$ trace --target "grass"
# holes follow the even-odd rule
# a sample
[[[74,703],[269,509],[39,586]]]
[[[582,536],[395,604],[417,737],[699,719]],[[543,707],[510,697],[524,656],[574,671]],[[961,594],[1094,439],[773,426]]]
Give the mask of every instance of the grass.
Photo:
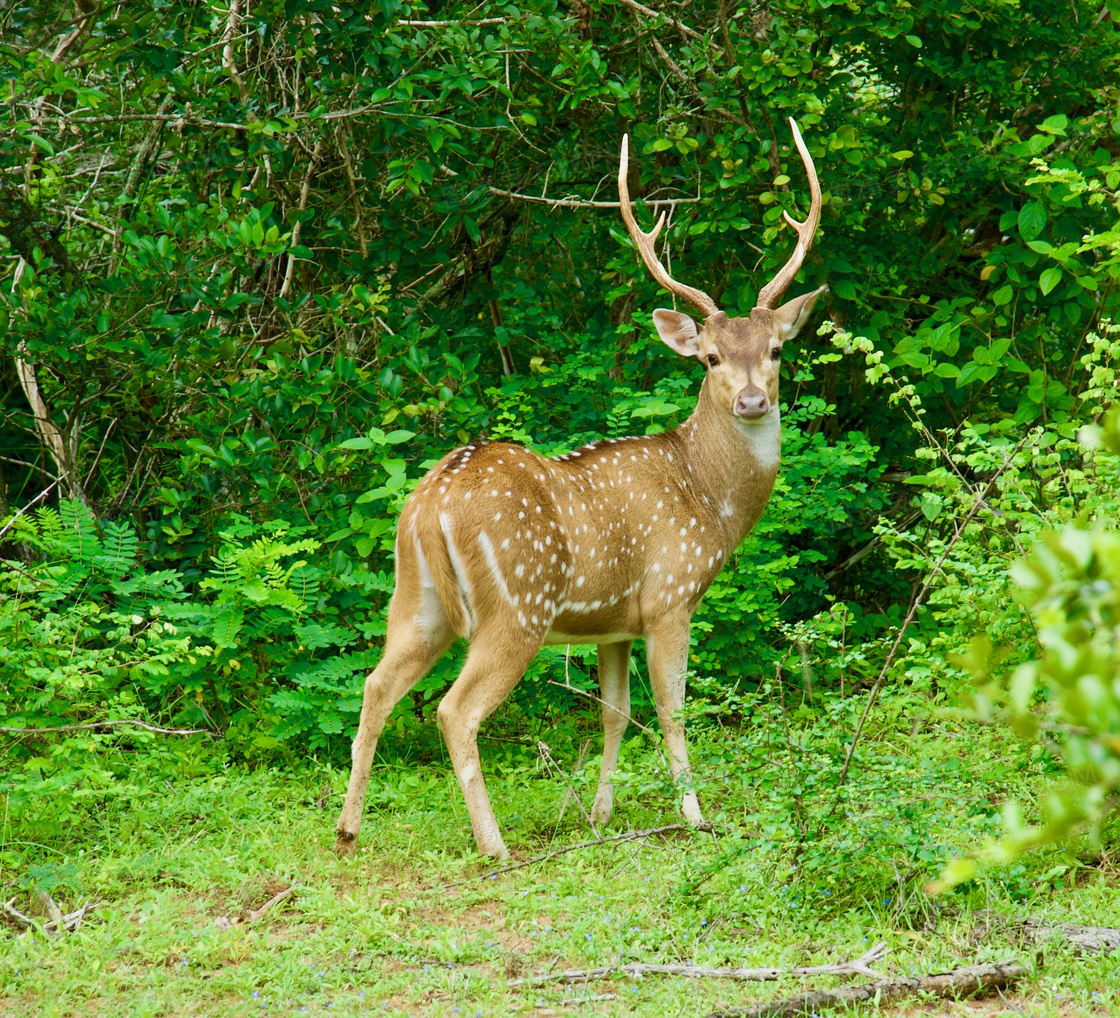
[[[543,1014],[689,1016],[797,992],[799,982],[737,983],[670,977],[610,978],[582,986],[508,987],[512,978],[623,961],[782,966],[818,964],[856,957],[880,939],[892,949],[880,969],[887,974],[935,973],[960,964],[1019,957],[1033,966],[1036,952],[984,927],[977,910],[1115,926],[1118,900],[1115,875],[1107,866],[1055,853],[1033,856],[933,902],[920,889],[948,855],[997,830],[994,802],[1038,788],[1045,766],[998,730],[942,720],[915,727],[901,698],[888,698],[843,794],[830,786],[856,703],[781,714],[758,705],[749,722],[730,730],[699,722],[693,742],[702,801],[721,831],[584,849],[487,880],[488,863],[476,857],[455,777],[439,762],[402,764],[390,754],[375,773],[358,855],[342,862],[329,853],[346,772],[310,762],[297,771],[231,769],[189,778],[153,777],[138,759],[130,790],[114,796],[40,802],[4,822],[0,851],[4,894],[26,913],[42,914],[36,890],[47,888],[66,910],[89,898],[103,902],[77,934],[51,938],[10,927],[0,938],[0,1015],[119,1015],[364,1014],[448,1016]],[[557,823],[568,777],[547,770],[529,747],[494,741],[485,745],[491,793],[516,859],[590,837],[574,804]],[[983,1005],[985,1014],[1098,1015],[1120,1013],[1120,962],[1110,957],[1077,958],[1056,944],[1014,996]],[[644,735],[625,745],[614,828],[622,830],[674,822],[673,798]],[[220,930],[214,919],[241,914],[294,882],[299,890],[259,922]],[[553,756],[571,769],[581,733],[550,737]],[[597,761],[592,755],[573,779],[589,805]],[[900,1009],[906,1013],[964,1012],[964,1005],[928,1003]],[[815,988],[844,981],[812,979]]]

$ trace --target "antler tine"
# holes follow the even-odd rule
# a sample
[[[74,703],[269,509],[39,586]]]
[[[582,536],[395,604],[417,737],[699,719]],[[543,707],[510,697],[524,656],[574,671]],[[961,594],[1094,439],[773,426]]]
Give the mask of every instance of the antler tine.
[[[666,289],[690,304],[708,318],[720,311],[708,294],[673,279],[657,257],[654,244],[664,224],[666,215],[663,210],[651,232],[645,233],[639,228],[630,203],[627,179],[629,158],[628,135],[623,135],[618,178],[618,186],[621,213],[629,234],[654,280]]]
[[[814,164],[795,121],[790,118],[795,144],[800,154],[808,176],[811,198],[811,206],[805,221],[800,223],[783,210],[784,220],[798,233],[798,242],[787,263],[771,282],[764,286],[758,295],[757,306],[763,308],[774,308],[798,273],[818,227],[822,204],[821,190]]]

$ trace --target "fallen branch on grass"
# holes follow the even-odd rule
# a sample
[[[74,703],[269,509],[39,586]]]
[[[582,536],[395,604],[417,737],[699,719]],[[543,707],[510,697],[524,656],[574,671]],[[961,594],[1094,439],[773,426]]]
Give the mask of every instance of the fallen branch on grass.
[[[584,970],[568,970],[509,981],[508,987],[533,986],[551,982],[575,983],[603,979],[618,974],[640,977],[647,975],[662,975],[754,981],[772,981],[787,977],[861,974],[878,980],[882,976],[870,968],[871,964],[881,960],[889,949],[885,943],[879,943],[859,958],[845,962],[815,966],[784,968],[769,967],[757,968],[714,968],[692,965],[631,963]]]
[[[655,828],[634,830],[615,836],[594,839],[567,846],[532,858],[524,861],[503,866],[475,877],[442,885],[443,889],[480,879],[492,878],[504,873],[527,867],[568,853],[586,848],[632,841],[683,831],[706,833],[714,833],[712,824],[696,824],[676,823]]]
[[[1106,927],[1086,926],[1072,923],[1034,918],[1022,918],[1005,916],[994,913],[982,913],[986,927],[997,927],[1016,930],[1025,934],[1034,942],[1047,939],[1055,935],[1066,939],[1077,952],[1096,953],[1120,949],[1120,929]]]
[[[947,973],[887,981],[823,991],[812,991],[781,1000],[763,1003],[743,1008],[733,1008],[710,1013],[706,1018],[776,1018],[780,1016],[810,1014],[819,1010],[862,1002],[873,1002],[880,1005],[923,994],[946,998],[974,996],[1005,988],[1027,975],[1027,970],[1017,959],[1004,962],[962,967]]]
[[[59,933],[59,925],[64,932],[77,932],[86,914],[99,906],[101,902],[91,902],[83,904],[80,908],[69,914],[62,914],[56,903],[51,899],[48,908],[53,917],[45,922],[39,922],[25,915],[14,908],[15,897],[3,905],[6,914],[26,929],[41,928],[49,937]]]
[[[108,728],[119,726],[134,726],[153,733],[172,735],[217,734],[208,729],[172,729],[156,726],[133,719],[121,719],[110,721],[93,722],[51,727],[0,727],[0,733],[27,735],[33,735]]]
[[[293,885],[275,895],[259,908],[254,910],[249,910],[236,917],[220,916],[214,920],[214,926],[221,930],[230,929],[237,925],[258,921],[262,918],[275,906],[285,900],[296,892],[298,885]]]

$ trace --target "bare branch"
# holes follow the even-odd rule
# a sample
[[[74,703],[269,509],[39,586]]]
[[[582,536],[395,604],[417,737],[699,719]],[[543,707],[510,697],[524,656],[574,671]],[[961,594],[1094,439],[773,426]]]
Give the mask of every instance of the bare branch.
[[[158,734],[174,735],[217,734],[208,729],[169,729],[130,719],[94,722],[52,727],[0,727],[0,733],[24,735],[32,735],[107,728],[111,728],[122,725],[133,726]]]
[[[711,824],[694,824],[676,823],[655,828],[634,830],[619,835],[585,841],[543,854],[522,862],[510,864],[469,879],[441,885],[445,888],[482,879],[488,879],[504,873],[523,868],[578,850],[603,845],[623,843],[678,832],[712,833],[714,829]]]
[[[877,980],[882,977],[869,967],[883,958],[889,950],[885,942],[877,944],[859,958],[844,962],[823,965],[784,968],[772,967],[748,968],[715,968],[695,965],[631,963],[584,970],[568,970],[514,980],[507,983],[509,987],[541,985],[552,982],[575,983],[604,979],[617,974],[639,977],[646,975],[666,975],[702,979],[708,978],[747,981],[774,981],[784,978],[801,978],[815,976],[860,974]]]
[[[474,20],[456,21],[420,20],[402,20],[397,23],[397,27],[411,27],[432,28],[441,27],[480,26],[509,23],[510,19],[505,17],[494,17]]]
[[[697,41],[707,41],[710,46],[714,46],[705,36],[679,21],[671,15],[656,10],[634,0],[619,0],[623,4],[648,17],[663,19],[677,27],[682,34]]]
[[[1003,962],[957,968],[947,973],[880,982],[825,991],[813,991],[785,999],[742,1008],[731,1008],[709,1014],[707,1018],[776,1018],[780,1016],[810,1014],[827,1007],[838,1007],[866,1001],[881,1005],[925,993],[942,998],[954,998],[983,994],[1006,987],[1026,976],[1028,970],[1016,959]]]
[[[509,191],[490,186],[488,190],[492,193],[504,197],[535,203],[559,207],[582,208],[608,208],[615,209],[620,208],[620,201],[596,201],[572,198],[554,199],[541,196],[527,195]],[[698,203],[702,200],[698,197],[688,198],[661,199],[645,198],[648,205],[674,207],[680,205]]]
[[[282,298],[286,296],[290,287],[295,265],[297,259],[292,251],[298,246],[302,223],[302,216],[297,216],[292,231],[287,265],[283,282],[278,297]],[[303,213],[307,206],[312,178],[325,142],[321,136],[316,142],[301,189],[298,207],[298,212]]]
[[[38,502],[49,494],[51,490],[63,480],[63,477],[57,478],[34,498],[17,512],[0,531],[0,539],[14,526],[17,519],[33,507]]]

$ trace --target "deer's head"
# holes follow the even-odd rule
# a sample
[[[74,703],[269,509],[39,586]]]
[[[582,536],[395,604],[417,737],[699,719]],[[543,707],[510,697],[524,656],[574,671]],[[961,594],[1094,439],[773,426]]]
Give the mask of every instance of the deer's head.
[[[785,218],[798,234],[798,244],[782,271],[759,292],[757,305],[748,316],[732,318],[718,308],[707,293],[673,280],[657,256],[653,245],[665,221],[664,211],[649,234],[639,229],[630,204],[627,183],[628,161],[628,137],[623,138],[618,181],[621,211],[630,235],[656,282],[700,311],[705,318],[700,326],[689,314],[658,308],[653,313],[654,324],[662,341],[682,356],[696,357],[707,368],[709,393],[718,405],[744,425],[761,420],[777,407],[781,352],[784,342],[795,337],[809,316],[818,297],[827,290],[827,285],[776,306],[799,270],[818,226],[821,207],[821,192],[815,168],[795,122],[791,119],[794,138],[809,178],[812,206],[803,224],[783,212]]]

